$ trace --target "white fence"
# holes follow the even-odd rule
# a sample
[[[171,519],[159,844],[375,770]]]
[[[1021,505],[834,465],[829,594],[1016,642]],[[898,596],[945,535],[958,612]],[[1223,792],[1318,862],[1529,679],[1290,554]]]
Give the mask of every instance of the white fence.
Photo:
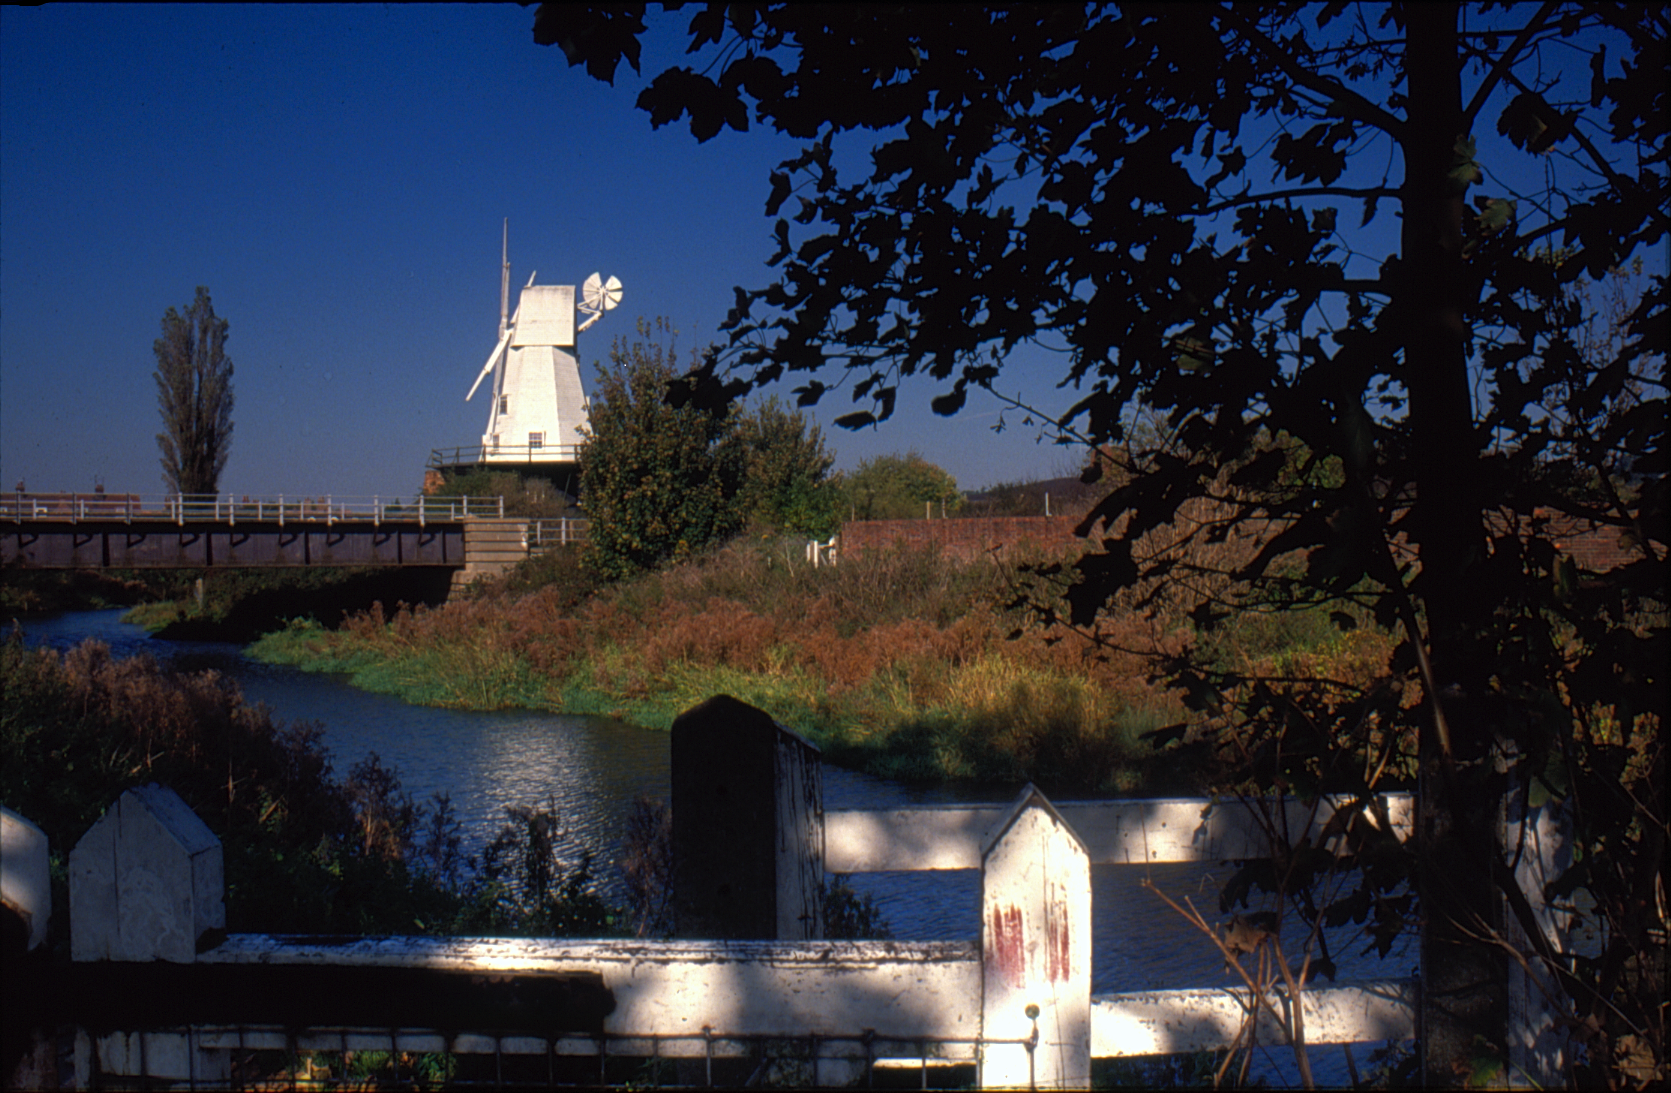
[[[82,1083],[143,1077],[218,1087],[245,1080],[231,1060],[256,1050],[439,1051],[545,1062],[549,1081],[586,1058],[582,1081],[614,1080],[610,1060],[660,1061],[686,1082],[760,1080],[835,1086],[873,1078],[879,1069],[910,1067],[928,1081],[969,1073],[983,1087],[1086,1087],[1094,1058],[1222,1049],[1245,1037],[1256,1013],[1259,1043],[1329,1044],[1408,1039],[1415,1035],[1416,984],[1399,979],[1312,988],[1279,985],[1258,999],[1247,989],[1153,991],[1092,996],[1090,866],[1254,858],[1268,852],[1267,830],[1337,848],[1366,829],[1331,823],[1332,807],[1191,800],[1052,803],[1030,786],[1011,805],[824,812],[817,750],[746,704],[720,697],[682,715],[672,733],[677,904],[681,929],[714,940],[604,941],[444,938],[325,938],[236,935],[198,952],[223,924],[218,843],[172,793],[159,787],[130,791],[78,845],[70,860],[72,946],[79,961],[115,961],[113,975],[152,976],[151,994],[225,998],[226,1014],[155,1008],[143,1022],[79,1034],[75,1078]],[[820,894],[825,872],[978,869],[982,877],[979,942],[822,941]],[[528,990],[560,980],[574,991],[530,1016],[485,1017],[479,1029],[424,1015],[422,995],[442,998],[486,977]],[[260,976],[341,973],[435,976],[433,990],[382,990],[362,1020],[334,1010],[335,981],[307,980],[292,992],[320,1011],[317,1022],[294,1010],[262,1016],[283,991],[261,987]],[[1353,821],[1403,839],[1410,835],[1412,800],[1390,794]]]

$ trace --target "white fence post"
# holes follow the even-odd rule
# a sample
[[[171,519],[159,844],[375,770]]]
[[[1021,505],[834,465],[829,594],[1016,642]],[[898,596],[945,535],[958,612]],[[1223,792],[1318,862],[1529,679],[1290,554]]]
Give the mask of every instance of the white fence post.
[[[194,962],[199,939],[208,931],[225,929],[224,887],[221,844],[211,831],[172,790],[156,784],[127,790],[73,848],[69,861],[72,960],[98,960]]]
[[[200,940],[225,930],[224,881],[221,844],[207,826],[172,789],[155,784],[126,791],[72,849],[69,864],[72,960],[195,963]],[[222,1083],[230,1080],[230,1052],[204,1049],[190,1031],[76,1031],[75,1072],[80,1082],[92,1077],[95,1068],[104,1075]]]
[[[40,1019],[39,1001],[51,991],[48,982],[53,973],[44,951],[28,956],[45,942],[52,910],[47,836],[39,827],[15,812],[0,805],[0,901],[4,906],[3,973],[6,978],[5,1025],[7,1052],[0,1065],[0,1085],[7,1089],[58,1088],[56,1029]]]
[[[1512,910],[1506,908],[1503,915],[1508,942],[1526,958],[1524,963],[1512,959],[1508,965],[1509,1086],[1523,1088],[1553,1088],[1566,1084],[1568,1031],[1557,1023],[1559,1000],[1566,998],[1566,991],[1543,961]],[[1508,850],[1519,853],[1513,876],[1530,904],[1548,949],[1564,955],[1570,952],[1569,937],[1572,915],[1549,906],[1543,894],[1547,885],[1557,879],[1572,864],[1571,819],[1562,806],[1554,802],[1522,811],[1522,799],[1516,794],[1507,803]]]
[[[982,855],[982,1060],[979,1080],[982,1087],[1090,1088],[1091,908],[1089,857],[1079,837],[1037,788],[1028,785],[989,839]],[[992,1040],[1030,1040],[1028,1044],[993,1044]]]

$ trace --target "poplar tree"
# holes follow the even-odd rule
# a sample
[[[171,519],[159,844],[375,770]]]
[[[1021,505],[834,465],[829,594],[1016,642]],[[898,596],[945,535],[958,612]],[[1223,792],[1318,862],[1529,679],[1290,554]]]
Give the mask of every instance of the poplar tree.
[[[164,429],[157,437],[164,479],[170,491],[183,494],[214,494],[229,453],[233,424],[232,360],[225,351],[229,322],[216,316],[207,287],[198,286],[194,300],[182,314],[171,306],[162,319],[162,336],[153,343],[157,364],[154,374]]]

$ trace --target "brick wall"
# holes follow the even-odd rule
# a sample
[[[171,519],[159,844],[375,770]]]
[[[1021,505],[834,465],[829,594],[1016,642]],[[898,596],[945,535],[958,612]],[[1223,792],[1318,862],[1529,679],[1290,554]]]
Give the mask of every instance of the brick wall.
[[[1533,523],[1540,533],[1551,541],[1559,554],[1570,554],[1581,571],[1602,573],[1641,558],[1641,551],[1629,543],[1626,532],[1619,528],[1565,515],[1550,509],[1539,508],[1534,514]]]
[[[1077,517],[1012,517],[853,521],[843,524],[840,535],[840,550],[849,554],[888,549],[903,544],[915,546],[937,545],[945,555],[965,560],[985,556],[995,552],[1000,555],[1023,545],[1050,548],[1079,542],[1072,533]]]
[[[1073,533],[1078,517],[1038,516],[901,520],[852,521],[842,524],[839,549],[850,554],[889,549],[901,544],[917,546],[937,545],[946,556],[967,560],[996,553],[1000,556],[1022,545],[1051,549],[1080,542]],[[1619,529],[1541,509],[1534,516],[1540,534],[1549,538],[1561,554],[1571,554],[1581,571],[1605,572],[1640,557]],[[1487,520],[1488,529],[1501,535],[1501,518]],[[1400,555],[1409,549],[1400,537],[1393,547]]]

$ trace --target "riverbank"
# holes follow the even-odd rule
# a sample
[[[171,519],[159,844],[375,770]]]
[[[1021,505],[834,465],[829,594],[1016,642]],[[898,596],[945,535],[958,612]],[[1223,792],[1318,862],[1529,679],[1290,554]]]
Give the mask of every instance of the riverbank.
[[[247,570],[225,569],[157,571],[149,586],[153,593],[127,613],[124,620],[143,627],[165,641],[219,641],[246,644],[285,625],[290,619],[311,617],[335,625],[346,616],[383,602],[440,604],[446,600],[452,572],[444,568],[341,567]]]
[[[1014,606],[1021,577],[1014,565],[983,559],[961,564],[925,550],[872,551],[817,570],[775,544],[740,541],[690,563],[620,584],[592,588],[573,557],[544,558],[536,568],[444,607],[364,611],[335,630],[300,621],[251,645],[252,657],[311,670],[347,673],[354,685],[417,703],[472,709],[519,707],[617,716],[651,728],[666,728],[681,711],[721,691],[758,706],[820,746],[830,762],[901,780],[1009,783],[1031,780],[1056,793],[1190,792],[1198,788],[1199,774],[1139,739],[1143,733],[1184,719],[1180,703],[1143,683],[1141,663],[1038,628]]]

